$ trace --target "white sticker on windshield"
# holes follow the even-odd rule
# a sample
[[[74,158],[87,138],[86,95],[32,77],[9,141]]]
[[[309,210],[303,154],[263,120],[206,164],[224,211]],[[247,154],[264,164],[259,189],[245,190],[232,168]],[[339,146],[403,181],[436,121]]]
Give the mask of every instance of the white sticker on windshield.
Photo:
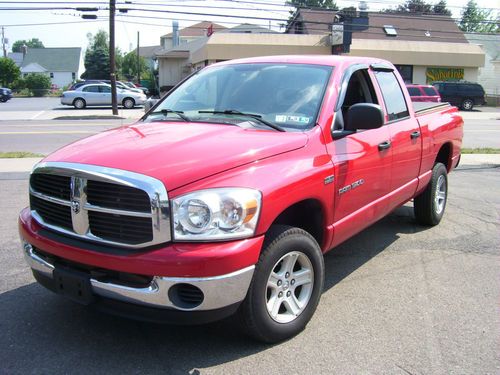
[[[310,118],[309,117],[299,116],[277,115],[275,117],[275,122],[280,123],[292,122],[304,124],[308,124],[310,122]]]

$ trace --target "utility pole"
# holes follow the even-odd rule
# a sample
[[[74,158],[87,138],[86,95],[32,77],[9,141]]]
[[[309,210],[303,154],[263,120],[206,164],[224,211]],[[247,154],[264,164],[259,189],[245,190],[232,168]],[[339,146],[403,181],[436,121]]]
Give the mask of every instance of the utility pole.
[[[137,82],[139,86],[140,84],[140,62],[139,45],[139,30],[137,33]]]
[[[5,39],[4,28],[2,25],[2,39],[3,55],[5,59],[7,57],[7,53],[5,45]]]
[[[112,109],[112,115],[118,115],[117,100],[116,82],[115,63],[115,18],[116,4],[116,0],[110,0],[109,28],[109,36],[110,38],[109,43],[110,65],[110,77],[111,87]]]

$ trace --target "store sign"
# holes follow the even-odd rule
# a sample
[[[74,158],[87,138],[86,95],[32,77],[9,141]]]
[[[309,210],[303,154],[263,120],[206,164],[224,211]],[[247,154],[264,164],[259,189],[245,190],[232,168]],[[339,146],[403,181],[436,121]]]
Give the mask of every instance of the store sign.
[[[464,79],[464,68],[427,68],[426,73],[426,79],[427,83],[431,83],[435,81],[456,81]]]

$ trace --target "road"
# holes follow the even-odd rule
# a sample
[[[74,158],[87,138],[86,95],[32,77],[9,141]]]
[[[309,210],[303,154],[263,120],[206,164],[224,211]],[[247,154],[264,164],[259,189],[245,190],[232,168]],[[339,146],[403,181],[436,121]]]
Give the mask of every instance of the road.
[[[71,142],[98,132],[133,122],[144,113],[142,108],[131,110],[120,109],[120,119],[78,120],[54,120],[48,119],[58,116],[83,116],[110,115],[111,109],[93,109],[77,110],[67,107],[60,107],[58,98],[25,98],[23,99],[15,99],[6,103],[0,103],[0,152],[13,151],[29,151],[43,154],[47,154]],[[460,112],[464,118],[464,140],[463,147],[487,147],[500,148],[500,109],[485,107],[479,111],[471,112]],[[25,113],[21,110],[24,105],[27,107]]]
[[[431,229],[415,225],[410,205],[405,206],[337,248],[326,256],[326,284],[318,310],[306,330],[295,338],[275,346],[261,345],[242,336],[233,320],[197,327],[178,327],[147,324],[101,314],[60,298],[36,284],[22,258],[15,220],[20,209],[27,205],[27,174],[0,174],[0,205],[2,209],[0,257],[0,373],[11,374],[41,373],[52,374],[124,373],[167,374],[483,374],[500,373],[499,301],[500,297],[499,254],[500,173],[495,169],[461,167],[450,175],[450,195],[446,213],[440,225]]]

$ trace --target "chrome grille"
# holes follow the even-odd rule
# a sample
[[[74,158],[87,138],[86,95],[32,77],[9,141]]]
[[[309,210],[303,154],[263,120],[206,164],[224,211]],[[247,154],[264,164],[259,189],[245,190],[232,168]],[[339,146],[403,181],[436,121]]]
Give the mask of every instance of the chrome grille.
[[[151,212],[151,206],[150,199],[146,192],[139,189],[121,185],[107,183],[98,181],[88,180],[86,190],[88,203],[98,206],[123,210],[130,210],[140,212]]]
[[[122,170],[70,163],[42,163],[35,168],[30,179],[30,204],[33,217],[41,224],[54,230],[87,240],[125,247],[136,248],[153,245],[170,241],[170,218],[168,196],[163,184],[154,178]]]
[[[71,208],[69,206],[65,206],[41,199],[33,195],[30,195],[30,205],[31,209],[37,212],[43,218],[46,223],[59,226],[68,230],[72,230]]]

